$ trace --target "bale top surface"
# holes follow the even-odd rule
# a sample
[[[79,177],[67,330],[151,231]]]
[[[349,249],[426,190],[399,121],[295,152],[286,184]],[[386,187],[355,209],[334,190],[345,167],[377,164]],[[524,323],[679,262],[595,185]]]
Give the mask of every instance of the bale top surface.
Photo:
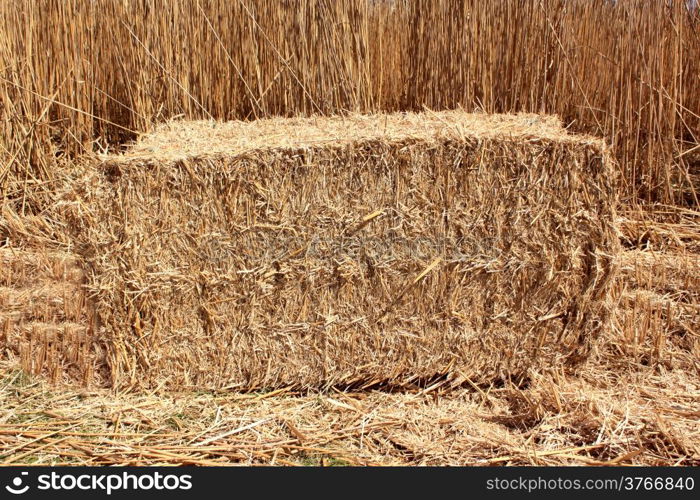
[[[549,115],[525,114],[477,114],[457,110],[441,112],[405,113],[299,118],[271,118],[251,122],[175,121],[162,125],[152,133],[143,135],[129,151],[115,158],[120,160],[177,161],[181,159],[238,155],[250,151],[264,149],[284,149],[314,146],[319,147],[367,141],[387,141],[394,142],[413,139],[427,141],[441,139],[488,139],[501,138],[518,140],[543,139],[567,142],[600,142],[595,138],[568,134],[557,117]],[[114,155],[103,159],[115,160]]]

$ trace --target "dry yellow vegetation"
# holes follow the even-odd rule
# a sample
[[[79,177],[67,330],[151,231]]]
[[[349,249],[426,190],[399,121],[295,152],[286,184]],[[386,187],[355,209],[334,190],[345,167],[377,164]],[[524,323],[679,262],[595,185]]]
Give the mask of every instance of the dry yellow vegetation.
[[[520,465],[599,464],[700,465],[700,78],[700,8],[697,2],[618,0],[455,1],[386,0],[38,0],[0,3],[0,464],[412,464]],[[442,255],[424,252],[391,262],[339,261],[285,249],[285,261],[240,256],[284,235],[357,235],[363,245],[397,228],[403,238],[441,239],[445,227],[457,228],[469,239],[470,279]],[[232,327],[253,332],[237,352],[229,334]],[[509,259],[489,260],[488,240]],[[229,237],[238,229],[248,236],[236,242]],[[465,327],[478,335],[461,340]]]

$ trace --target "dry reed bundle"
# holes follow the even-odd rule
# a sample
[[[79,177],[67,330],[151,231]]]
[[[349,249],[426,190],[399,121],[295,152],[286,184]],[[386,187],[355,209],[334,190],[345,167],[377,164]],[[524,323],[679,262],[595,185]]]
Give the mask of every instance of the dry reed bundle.
[[[92,272],[89,282],[105,330],[112,383],[246,388],[287,386],[314,387],[342,384],[400,383],[447,374],[459,379],[482,380],[526,375],[528,367],[579,361],[609,317],[608,292],[619,242],[613,225],[614,183],[604,142],[567,134],[551,119],[533,115],[497,116],[444,113],[266,120],[250,123],[173,123],[146,137],[127,155],[108,157],[75,191],[92,216],[73,217],[68,225],[77,228],[78,248]]]
[[[700,259],[697,253],[674,249],[664,252],[632,250],[623,253],[620,260],[620,303],[615,312],[612,327],[619,354],[629,354],[634,362],[650,365],[660,364],[673,369],[681,364],[688,373],[697,376],[700,369],[696,361],[700,352],[699,334],[700,330]],[[697,224],[693,229],[697,233]]]
[[[0,249],[0,352],[3,358],[15,359],[27,374],[43,374],[55,382],[64,378],[85,383],[92,382],[97,359],[105,357],[96,352],[92,309],[88,305],[84,287],[84,275],[76,256],[61,252],[49,252],[44,249],[33,251],[8,247]]]

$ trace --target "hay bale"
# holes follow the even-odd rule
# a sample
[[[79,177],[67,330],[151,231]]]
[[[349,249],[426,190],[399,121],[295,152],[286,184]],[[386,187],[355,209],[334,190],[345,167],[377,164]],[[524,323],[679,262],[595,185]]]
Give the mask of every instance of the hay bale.
[[[71,215],[79,250],[92,274],[89,282],[104,329],[112,380],[117,385],[224,387],[244,389],[285,386],[324,387],[334,384],[401,384],[442,375],[477,382],[526,375],[529,369],[574,363],[584,358],[591,344],[610,318],[609,290],[619,243],[614,225],[614,177],[606,147],[599,139],[566,134],[556,119],[534,115],[473,115],[457,112],[265,120],[249,123],[182,122],[169,124],[142,138],[126,155],[107,157],[75,190],[80,202],[65,205],[89,210]]]
[[[88,302],[83,284],[85,278],[77,256],[65,252],[9,247],[0,247],[0,355],[4,358],[13,359],[25,372],[46,377],[55,382],[63,380],[85,384],[92,382],[100,383],[99,374],[104,354],[100,352],[95,333],[95,316]]]

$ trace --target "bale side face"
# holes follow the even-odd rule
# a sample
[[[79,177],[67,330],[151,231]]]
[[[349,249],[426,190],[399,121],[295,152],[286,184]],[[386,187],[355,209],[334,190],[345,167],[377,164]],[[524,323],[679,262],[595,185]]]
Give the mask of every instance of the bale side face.
[[[347,144],[255,150],[242,154],[170,162],[106,161],[91,182],[102,187],[85,189],[81,195],[93,214],[80,219],[80,251],[93,271],[90,283],[110,349],[109,360],[114,385],[158,385],[218,388],[321,387],[337,384],[402,383],[443,374],[476,382],[523,375],[530,369],[573,363],[584,358],[592,342],[608,321],[610,309],[608,297],[618,243],[613,221],[614,191],[605,148],[597,141],[445,138],[438,140],[361,141]]]

